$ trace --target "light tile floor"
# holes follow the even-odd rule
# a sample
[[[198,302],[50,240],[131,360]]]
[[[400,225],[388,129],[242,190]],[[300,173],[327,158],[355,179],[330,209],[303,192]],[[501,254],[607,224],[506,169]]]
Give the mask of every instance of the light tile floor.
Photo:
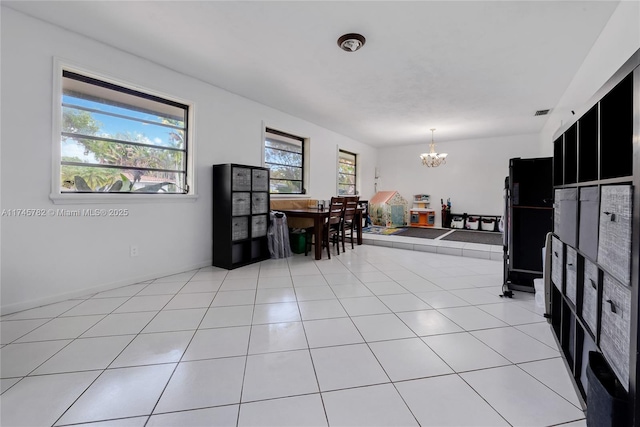
[[[533,294],[516,292],[514,299],[501,299],[502,263],[498,261],[363,244],[340,255],[318,261],[300,254],[284,260],[271,260],[231,271],[208,267],[1,317],[1,425],[6,426],[235,426],[550,426],[560,425],[585,426],[584,415],[546,321],[535,306]]]

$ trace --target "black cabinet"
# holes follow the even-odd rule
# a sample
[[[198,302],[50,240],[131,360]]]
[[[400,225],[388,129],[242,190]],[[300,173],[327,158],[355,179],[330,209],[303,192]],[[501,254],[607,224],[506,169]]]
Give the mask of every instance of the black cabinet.
[[[553,188],[552,157],[523,159],[519,158],[510,159],[509,170],[509,176],[506,182],[506,198],[507,218],[505,230],[504,284],[510,289],[534,292],[533,279],[542,277],[542,251],[547,233],[552,230],[552,210]]]
[[[270,258],[267,236],[269,221],[270,198],[269,193],[269,169],[260,167],[235,164],[213,165],[213,266],[232,269]]]
[[[583,114],[574,123],[569,123],[554,136],[554,235],[552,242],[550,321],[563,355],[587,410],[587,419],[602,425],[640,426],[640,396],[637,391],[640,378],[640,368],[638,356],[640,331],[639,324],[640,194],[640,49],[603,87],[586,107]],[[615,397],[625,413],[607,420],[601,419],[603,413],[595,382],[598,376],[611,378],[611,383],[619,385]],[[598,366],[590,366],[593,360],[598,360]]]

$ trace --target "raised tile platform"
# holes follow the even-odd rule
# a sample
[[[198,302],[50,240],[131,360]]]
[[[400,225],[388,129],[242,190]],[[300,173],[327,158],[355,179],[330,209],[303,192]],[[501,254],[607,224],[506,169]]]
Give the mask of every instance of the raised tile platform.
[[[503,260],[503,246],[499,245],[491,245],[441,240],[446,234],[436,239],[431,239],[408,237],[393,235],[385,235],[364,233],[363,236],[363,244],[388,247],[450,255],[467,257],[484,259],[499,260]]]

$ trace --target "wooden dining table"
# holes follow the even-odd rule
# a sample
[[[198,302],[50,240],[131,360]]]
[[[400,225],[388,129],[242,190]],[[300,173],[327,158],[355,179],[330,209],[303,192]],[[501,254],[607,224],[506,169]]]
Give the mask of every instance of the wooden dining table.
[[[296,209],[278,209],[278,211],[283,213],[288,217],[292,217],[313,219],[314,223],[315,256],[316,261],[322,259],[322,245],[318,243],[322,242],[323,229],[324,224],[329,216],[329,209],[307,208],[300,208]],[[357,239],[357,244],[362,245],[362,216],[364,209],[358,208],[356,212],[356,219]]]

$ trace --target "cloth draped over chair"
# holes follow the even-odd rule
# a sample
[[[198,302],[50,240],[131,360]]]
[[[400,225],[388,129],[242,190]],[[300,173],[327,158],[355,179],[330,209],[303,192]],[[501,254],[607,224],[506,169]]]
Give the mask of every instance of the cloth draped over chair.
[[[272,211],[270,214],[270,224],[268,232],[268,245],[271,258],[289,258],[292,254],[290,246],[289,233],[286,216],[283,212]]]

